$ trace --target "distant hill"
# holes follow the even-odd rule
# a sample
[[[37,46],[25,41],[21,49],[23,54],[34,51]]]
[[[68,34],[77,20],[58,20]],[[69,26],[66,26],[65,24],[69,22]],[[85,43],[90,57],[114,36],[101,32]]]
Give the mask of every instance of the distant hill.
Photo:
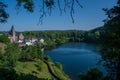
[[[99,31],[101,33],[105,32],[105,27],[103,26],[99,27],[96,28],[89,31],[91,32],[94,32]]]

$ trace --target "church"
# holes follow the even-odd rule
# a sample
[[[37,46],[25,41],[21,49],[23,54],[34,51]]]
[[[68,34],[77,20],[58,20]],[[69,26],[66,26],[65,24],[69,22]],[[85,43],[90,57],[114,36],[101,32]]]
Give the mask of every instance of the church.
[[[8,33],[8,38],[9,38],[11,43],[16,42],[19,40],[23,40],[24,38],[23,34],[20,32],[16,32],[14,26],[12,26],[10,31]]]

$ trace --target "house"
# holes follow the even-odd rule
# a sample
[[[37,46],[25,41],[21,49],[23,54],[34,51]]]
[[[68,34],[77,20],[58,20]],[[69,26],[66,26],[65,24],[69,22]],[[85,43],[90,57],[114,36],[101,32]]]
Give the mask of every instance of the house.
[[[31,39],[32,44],[33,43],[37,42],[37,39]]]
[[[30,45],[35,45],[37,42],[44,43],[44,39],[42,38],[38,38],[26,39],[25,41],[23,34],[19,32],[16,32],[14,26],[12,26],[10,31],[8,33],[8,38],[9,38],[11,43],[16,42],[18,43],[20,47],[27,45],[29,46]]]
[[[43,43],[44,43],[44,39],[42,38],[40,38],[39,37],[38,42]]]
[[[25,39],[24,38],[23,34],[15,31],[15,30],[14,26],[12,26],[10,31],[8,33],[8,38],[9,38],[11,43],[21,40]]]
[[[18,43],[23,43],[23,40],[18,40]]]
[[[25,44],[29,46],[29,45],[33,45],[32,42],[26,42]]]

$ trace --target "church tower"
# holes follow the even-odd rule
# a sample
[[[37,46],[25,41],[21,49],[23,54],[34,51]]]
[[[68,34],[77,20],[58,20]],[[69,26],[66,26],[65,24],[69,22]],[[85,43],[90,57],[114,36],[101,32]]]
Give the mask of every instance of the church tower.
[[[16,41],[16,34],[14,26],[12,25],[11,31],[10,31],[13,38],[13,41]]]
[[[13,25],[12,26],[8,34],[8,38],[10,39],[11,43],[15,42],[19,40],[23,40],[24,38],[23,34],[15,31],[15,29]]]

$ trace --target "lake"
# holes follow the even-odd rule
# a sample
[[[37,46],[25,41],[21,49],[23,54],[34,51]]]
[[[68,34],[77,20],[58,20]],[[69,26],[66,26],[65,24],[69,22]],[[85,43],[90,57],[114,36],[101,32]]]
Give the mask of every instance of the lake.
[[[88,70],[93,67],[98,67],[101,71],[105,72],[105,70],[103,66],[102,65],[98,65],[98,62],[101,58],[100,53],[98,52],[100,48],[100,46],[87,43],[78,43],[70,42],[72,43],[67,43],[60,46],[50,51],[46,51],[44,52],[45,54],[50,56],[54,62],[59,62],[63,65],[63,69],[65,73],[69,75],[72,79],[73,80],[79,80],[78,76],[80,73],[84,73]]]

